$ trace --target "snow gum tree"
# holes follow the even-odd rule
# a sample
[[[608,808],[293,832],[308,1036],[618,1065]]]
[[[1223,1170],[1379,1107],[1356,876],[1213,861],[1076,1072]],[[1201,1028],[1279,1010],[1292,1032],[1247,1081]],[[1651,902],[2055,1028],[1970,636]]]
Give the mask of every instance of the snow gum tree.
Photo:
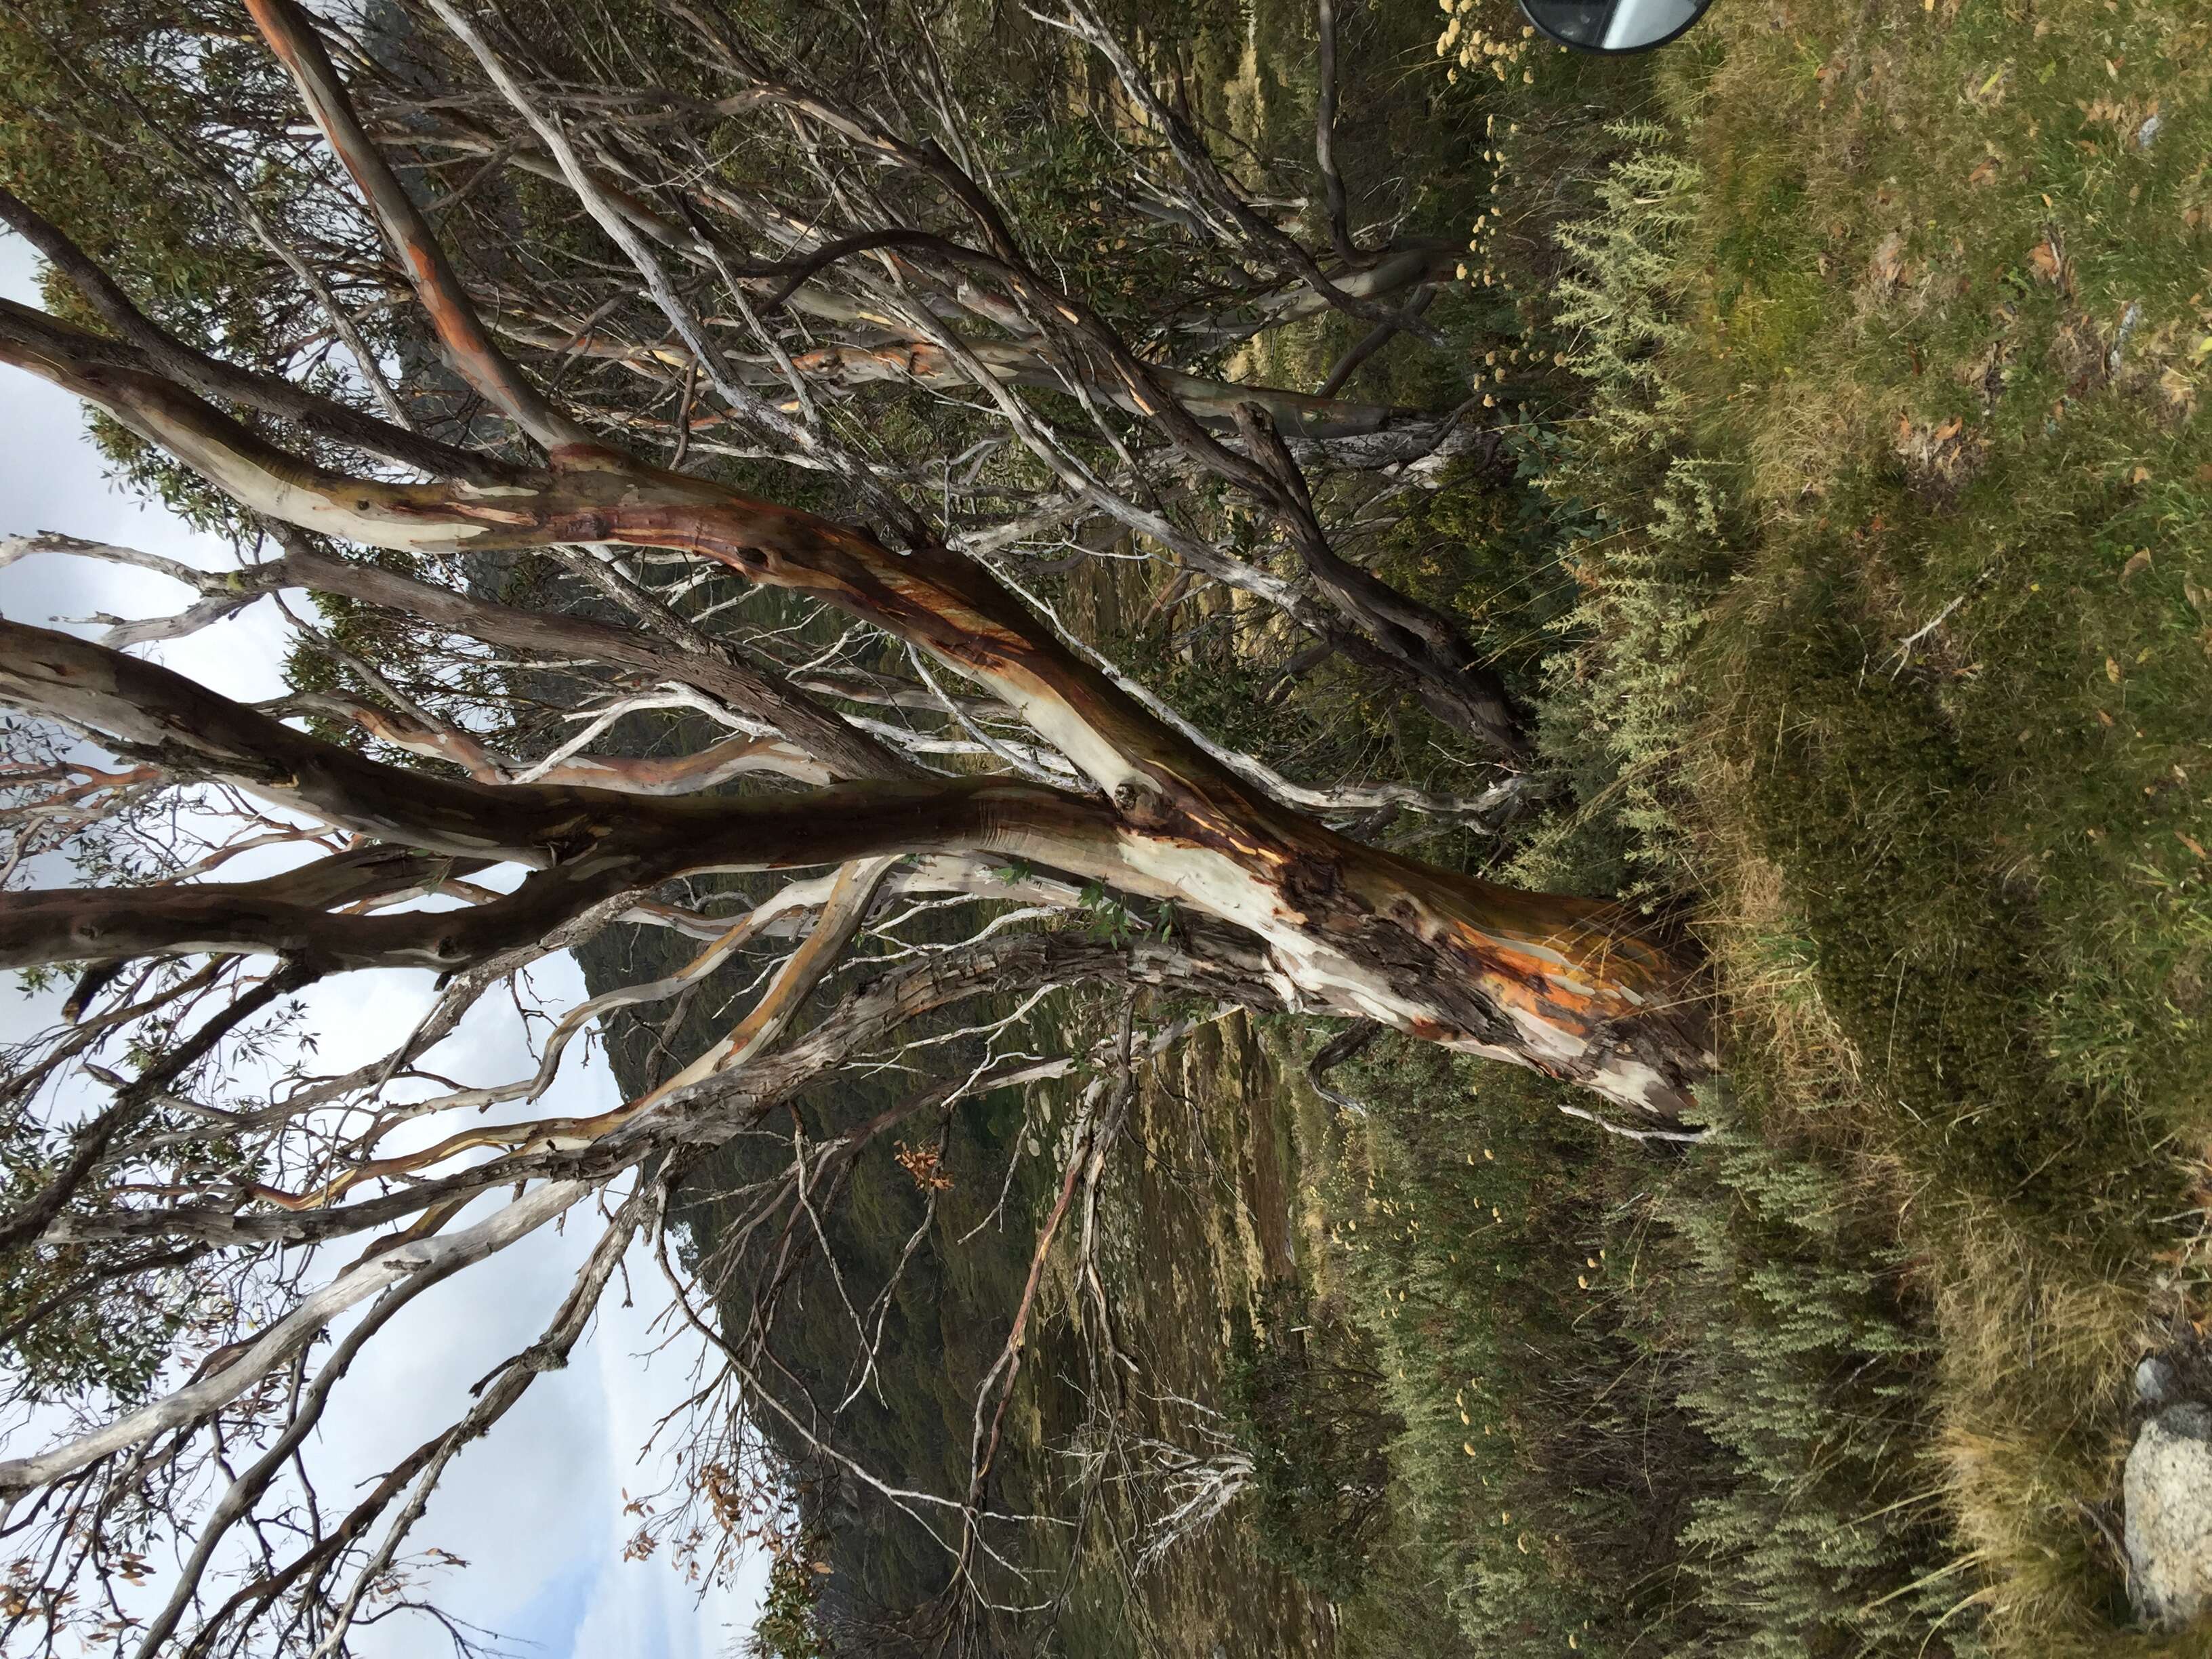
[[[1224,352],[1292,319],[1341,311],[1382,340],[1415,331],[1449,252],[1350,222],[1322,100],[1321,246],[1220,162],[1139,54],[1082,0],[1040,6],[1034,34],[1098,89],[1090,165],[1133,226],[1117,269],[1047,256],[994,160],[994,111],[970,111],[927,33],[847,15],[743,17],[704,3],[494,19],[456,0],[325,17],[288,0],[248,0],[235,18],[30,6],[10,24],[11,72],[38,119],[7,128],[0,215],[48,264],[48,307],[0,302],[0,359],[82,399],[125,469],[239,544],[238,567],[215,572],[30,527],[0,548],[122,562],[191,590],[186,610],[89,637],[0,621],[11,861],[0,902],[0,965],[72,984],[64,1021],[8,1054],[5,1340],[31,1395],[78,1402],[75,1428],[0,1464],[17,1573],[7,1617],[52,1644],[86,1633],[132,1652],[339,1651],[449,1462],[570,1351],[633,1239],[658,1239],[672,1184],[714,1148],[945,1011],[1095,983],[1378,1026],[1572,1082],[1615,1127],[1666,1138],[1714,1060],[1694,963],[1613,904],[1516,890],[1371,844],[1353,831],[1378,811],[1501,823],[1531,787],[1522,712],[1449,616],[1390,587],[1344,553],[1338,516],[1496,455],[1494,432],[1338,396],[1227,379]],[[1233,604],[1413,699],[1466,747],[1476,786],[1452,796],[1364,778],[1310,786],[1207,738],[1034,592],[1038,573],[1140,556]],[[538,1341],[479,1383],[465,1415],[341,1509],[303,1496],[294,1462],[358,1349],[426,1289],[586,1209],[603,1231]],[[438,1084],[423,1058],[487,993],[617,923],[669,929],[696,948],[684,969],[562,1011],[532,1075],[485,1087]],[[535,1109],[574,1038],[615,1011],[677,1000],[742,951],[775,957],[727,1031],[653,1087],[592,1117]],[[1101,1052],[988,1062],[801,1150],[748,1224],[803,1250],[812,1197],[904,1121],[1036,1078],[1131,1063],[1128,1026]],[[817,1449],[930,1526],[978,1606],[999,1605],[988,1482],[1038,1278],[1034,1269],[977,1406],[967,1490],[920,1494]],[[319,1077],[297,1060],[296,993],[368,969],[434,971],[433,1012],[373,1065]],[[273,597],[308,595],[289,698],[246,705],[137,653]],[[845,971],[914,902],[975,918],[971,938]],[[181,1540],[161,1597],[130,1613],[92,1593],[159,1536]],[[676,753],[626,754],[606,734],[644,715],[687,736]],[[514,712],[556,683],[581,702],[556,741]],[[760,1353],[721,1340],[722,1388],[752,1389]],[[1079,1188],[1084,1143],[1036,1243],[1039,1264]],[[709,1508],[730,1477],[708,1436],[693,1459]],[[700,882],[736,873],[746,902],[703,902]],[[1098,1082],[1078,1141],[1109,1119],[1115,1085]],[[160,190],[133,252],[128,194]],[[178,1332],[197,1333],[195,1364],[163,1361]]]

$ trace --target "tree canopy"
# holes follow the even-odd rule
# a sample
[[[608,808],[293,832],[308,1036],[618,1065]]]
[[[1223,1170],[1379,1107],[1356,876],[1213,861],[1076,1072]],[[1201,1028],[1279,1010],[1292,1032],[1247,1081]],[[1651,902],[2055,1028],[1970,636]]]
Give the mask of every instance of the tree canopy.
[[[88,637],[0,622],[0,699],[11,707],[0,965],[71,983],[64,1021],[8,1054],[1,1334],[22,1397],[68,1405],[72,1431],[0,1468],[16,1582],[8,1629],[139,1653],[341,1652],[447,1466],[575,1346],[634,1239],[653,1243],[720,1368],[699,1392],[685,1504],[661,1523],[714,1568],[774,1519],[779,1483],[830,1482],[903,1512],[948,1564],[936,1635],[963,1639],[1036,1606],[996,1468],[1048,1255],[1097,1250],[1090,1204],[1139,1056],[1224,1006],[1346,1021],[1316,1076],[1380,1027],[1574,1083],[1608,1127],[1664,1141],[1716,1064],[1695,958],[1619,904],[1507,888],[1416,852],[1495,833],[1540,796],[1519,696],[1455,617],[1383,582],[1357,549],[1437,478],[1511,465],[1480,405],[1413,410],[1343,395],[1361,361],[1424,323],[1455,256],[1337,165],[1332,92],[1298,161],[1224,157],[1179,92],[1172,37],[1075,0],[1002,15],[683,3],[502,9],[428,0],[327,18],[285,0],[242,9],[28,6],[7,20],[0,214],[48,263],[46,308],[0,302],[0,358],[82,398],[125,474],[234,542],[238,565],[216,573],[48,532],[5,544],[123,563],[187,586],[188,609]],[[962,1109],[1042,1078],[1072,1079],[1079,1103],[943,1489],[913,1488],[848,1450],[839,1417],[868,1388],[912,1252],[864,1260],[834,1215],[895,1166],[925,1213]],[[478,1383],[466,1413],[340,1510],[303,1494],[294,1468],[355,1353],[416,1295],[573,1214],[602,1231],[538,1340]],[[1442,764],[1410,783],[1340,743],[1328,775],[1245,752],[1200,672],[1207,631],[1249,642],[1267,695],[1322,670],[1418,726]],[[602,982],[551,1025],[533,1075],[457,1087],[428,1058],[473,1006],[554,952],[597,951]],[[580,1118],[534,1109],[577,1039],[714,986],[732,1006],[612,1109]],[[293,999],[315,981],[378,968],[436,974],[434,1010],[370,1065],[316,1075]],[[298,592],[288,696],[249,707],[132,653]],[[1240,379],[1239,350],[1291,319],[1353,319],[1358,342],[1314,392]],[[714,1249],[686,1250],[670,1218],[684,1183],[742,1146]],[[179,1553],[159,1606],[125,1611],[94,1587],[161,1543]],[[843,1393],[782,1346],[796,1322],[831,1321],[855,1358]],[[1170,572],[1144,627],[1108,622],[1121,563]],[[1026,1035],[1075,988],[1104,993],[1103,1023]],[[782,1651],[805,1651],[798,1569],[781,1569]],[[605,948],[630,929],[675,945],[653,959]],[[1332,87],[1335,19],[1322,4],[1316,50]]]

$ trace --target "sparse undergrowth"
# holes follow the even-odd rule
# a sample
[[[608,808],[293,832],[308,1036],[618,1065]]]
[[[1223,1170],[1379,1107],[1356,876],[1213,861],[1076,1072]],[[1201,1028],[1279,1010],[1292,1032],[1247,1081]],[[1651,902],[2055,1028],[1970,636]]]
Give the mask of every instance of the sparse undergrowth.
[[[1729,1109],[1704,1149],[1654,1159],[1620,1143],[1595,1143],[1556,1111],[1556,1085],[1406,1048],[1365,1069],[1358,1084],[1374,1115],[1328,1135],[1339,1150],[1318,1189],[1334,1227],[1328,1255],[1355,1323],[1372,1343],[1405,1432],[1394,1445],[1394,1526],[1371,1553],[1370,1581],[1346,1618],[1352,1653],[1423,1652],[1786,1655],[1975,1653],[1974,1625],[1949,1570],[1929,1420],[1929,1322],[1911,1308],[1907,1264],[1835,1148],[1770,1143]],[[1401,1628],[1407,1603],[1425,1604],[1452,1636]]]

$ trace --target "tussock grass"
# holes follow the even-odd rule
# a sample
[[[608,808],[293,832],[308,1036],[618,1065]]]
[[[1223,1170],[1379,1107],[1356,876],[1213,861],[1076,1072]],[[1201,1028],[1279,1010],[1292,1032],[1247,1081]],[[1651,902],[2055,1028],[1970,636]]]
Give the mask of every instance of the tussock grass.
[[[1768,1090],[1769,1133],[1816,1121],[1862,1148],[1869,1194],[1887,1189],[1936,1336],[1930,1399],[1948,1509],[1995,1651],[2039,1654],[2132,1650],[2112,1531],[2135,1358],[2203,1305],[2191,1207],[2212,1119],[2212,1059],[2197,1005],[2207,899],[2204,708],[2212,703],[2205,627],[2207,437],[2194,414],[2203,309],[2202,20],[2152,8],[1965,8],[1947,31],[1904,15],[1849,19],[1796,7],[1727,20],[1677,148],[1716,181],[1676,259],[1680,327],[1659,369],[1691,408],[1700,453],[1736,456],[1744,537],[1697,653],[1711,694],[1684,774],[1713,942],[1736,1017],[1738,1086],[1754,1073]],[[2148,149],[2136,140],[2155,100],[2162,118]]]
[[[2208,879],[2205,708],[2212,706],[2205,499],[2212,446],[2195,410],[2204,341],[2205,19],[2182,8],[1964,6],[1945,27],[1905,14],[1850,18],[1796,7],[1727,21],[1681,149],[1725,185],[1710,198],[1684,255],[1684,331],[1665,371],[1701,410],[1700,449],[1736,453],[1751,535],[1700,648],[1715,687],[1689,782],[1723,925],[1712,933],[1743,1031],[1772,1024],[1773,990],[1818,1004],[1849,1060],[1841,1073],[1779,1041],[1763,1057],[1785,1114],[1840,1118],[1887,1182],[1937,1340],[1931,1400],[1948,1505],[1997,1653],[2134,1651],[2113,1547],[2133,1360],[2204,1310],[2200,1197],[2212,1112],[2212,1057],[2199,1005]],[[1788,192],[1790,212],[1752,214],[1759,191]]]

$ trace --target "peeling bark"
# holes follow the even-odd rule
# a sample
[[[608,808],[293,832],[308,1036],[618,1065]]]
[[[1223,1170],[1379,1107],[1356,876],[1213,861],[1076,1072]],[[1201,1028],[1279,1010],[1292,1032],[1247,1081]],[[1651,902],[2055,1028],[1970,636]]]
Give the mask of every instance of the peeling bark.
[[[349,829],[432,853],[517,860],[538,871],[516,893],[452,918],[325,915],[240,890],[225,912],[212,884],[121,916],[93,895],[15,898],[17,956],[251,948],[257,938],[343,961],[408,959],[451,969],[678,873],[720,868],[774,868],[943,852],[1017,857],[1148,900],[1170,900],[1253,934],[1287,1006],[1357,1017],[1565,1078],[1652,1118],[1672,1119],[1714,1063],[1692,966],[1609,905],[1509,890],[1364,848],[1284,805],[1065,642],[981,567],[908,525],[902,543],[589,445],[505,360],[352,112],[306,16],[290,0],[252,0],[254,14],[386,229],[438,333],[475,386],[548,448],[554,465],[500,482],[391,483],[343,477],[281,452],[178,383],[107,357],[92,338],[23,307],[0,307],[0,355],[98,404],[255,511],[295,526],[378,546],[438,554],[576,546],[670,550],[832,606],[927,654],[1017,714],[1099,792],[1090,798],[1032,784],[871,781],[795,799],[741,801],[433,778],[381,767],[112,651],[9,625],[0,689],[15,703],[106,734],[126,752],[236,784]],[[873,242],[991,273],[1099,357],[1176,443],[1279,512],[1323,590],[1419,667],[1424,693],[1451,702],[1509,745],[1513,711],[1444,618],[1384,588],[1335,554],[1319,528],[1297,463],[1263,409],[1240,407],[1245,453],[1226,450],[1110,330],[1026,272],[1010,234],[960,171],[789,89],[763,84],[742,95],[786,103],[939,178],[970,205],[998,252],[984,254],[921,233],[884,233]],[[837,776],[882,779],[901,769],[851,748],[860,736],[780,684],[769,689],[778,731]],[[485,608],[414,586],[404,600],[483,627]],[[650,596],[626,594],[643,616],[696,645]],[[382,580],[349,566],[322,573],[360,592]]]
[[[46,630],[0,623],[0,699],[106,733],[120,746],[153,744],[173,769],[198,769],[347,827],[435,853],[513,860],[538,869],[516,892],[459,913],[338,914],[299,901],[303,875],[260,884],[0,895],[0,966],[209,951],[275,950],[337,966],[407,963],[453,971],[549,930],[589,908],[701,870],[797,868],[891,854],[955,852],[1023,859],[1149,900],[1177,902],[1252,933],[1265,944],[1283,1002],[1313,1012],[1359,1016],[1463,1050],[1534,1066],[1656,1117],[1673,1118],[1713,1063],[1689,971],[1605,903],[1515,891],[1364,847],[1279,805],[1149,716],[1119,689],[1055,647],[1030,659],[1067,672],[1030,680],[1054,685],[1094,748],[1117,732],[1109,800],[1001,781],[859,786],[797,798],[653,797],[545,784],[493,786],[400,771],[305,735],[161,668]],[[394,884],[421,872],[397,864],[377,878]]]

